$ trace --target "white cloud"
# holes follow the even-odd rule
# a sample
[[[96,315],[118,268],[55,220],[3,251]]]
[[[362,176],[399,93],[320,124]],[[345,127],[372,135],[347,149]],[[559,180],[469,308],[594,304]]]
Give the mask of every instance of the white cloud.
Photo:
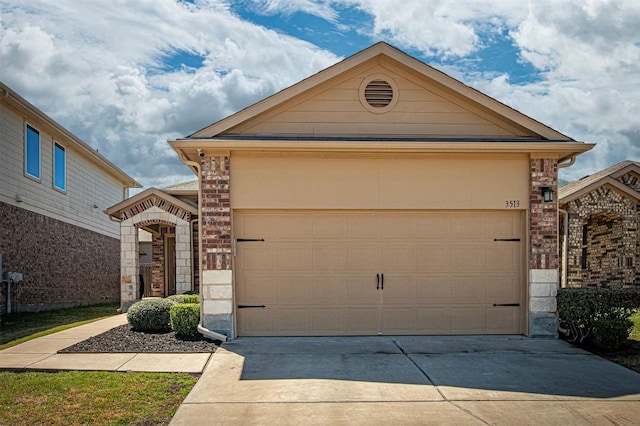
[[[316,16],[331,22],[335,22],[337,18],[338,14],[331,5],[331,0],[326,1],[298,0],[251,0],[257,12],[267,15],[282,14],[287,15],[291,15],[297,12],[300,12]]]
[[[326,67],[337,61],[337,57],[310,44],[245,21],[232,14],[226,2],[213,0],[191,3],[168,0],[122,1],[104,3],[61,0],[55,2],[6,0],[0,7],[0,79],[84,140],[145,185],[158,185],[192,178],[188,169],[180,164],[166,140],[187,135]],[[202,57],[203,67],[167,71],[162,68],[165,58],[179,51]]]
[[[193,3],[173,0],[152,0],[99,2],[2,0],[0,10],[0,79],[148,186],[192,178],[187,168],[181,165],[165,140],[184,136],[337,62],[338,56],[278,31],[256,25],[235,15],[231,3],[223,0],[197,0]],[[562,171],[565,177],[576,178],[627,158],[640,161],[640,29],[640,3],[634,0],[532,0],[527,3],[509,0],[404,0],[400,2],[368,0],[256,0],[244,4],[265,15],[306,13],[324,19],[347,33],[345,39],[355,32],[373,42],[383,40],[432,60],[446,58],[449,65],[440,68],[472,86],[578,140],[599,143],[593,152],[579,157],[577,165]],[[533,65],[540,75],[537,81],[514,85],[505,71],[492,68],[491,58],[476,66],[489,38],[506,36],[523,62]],[[201,58],[202,66],[166,70],[165,59],[180,52]],[[345,16],[355,8],[368,18],[356,24]]]
[[[640,3],[634,0],[607,1],[601,0],[532,0],[527,3],[510,1],[466,0],[451,2],[440,0],[406,0],[400,8],[396,2],[381,2],[373,0],[343,0],[343,4],[354,5],[372,16],[371,37],[385,39],[404,49],[416,49],[428,56],[455,59],[460,65],[453,69],[447,66],[443,70],[501,101],[578,140],[599,143],[593,151],[581,156],[574,167],[561,170],[564,177],[575,179],[626,158],[640,160],[640,39],[637,30],[640,26]],[[496,75],[489,62],[484,64],[484,74],[466,68],[466,61],[483,48],[483,35],[506,32],[519,53],[521,61],[532,64],[540,73],[540,80],[524,84],[512,84],[507,75]]]
[[[374,21],[370,31],[371,38],[387,40],[403,49],[416,49],[429,56],[434,55],[445,57],[462,57],[476,51],[483,46],[479,34],[489,28],[499,28],[510,23],[518,21],[523,12],[521,3],[505,0],[464,0],[452,2],[445,0],[404,0],[400,2],[369,0],[344,0],[345,4],[353,5],[371,15]]]

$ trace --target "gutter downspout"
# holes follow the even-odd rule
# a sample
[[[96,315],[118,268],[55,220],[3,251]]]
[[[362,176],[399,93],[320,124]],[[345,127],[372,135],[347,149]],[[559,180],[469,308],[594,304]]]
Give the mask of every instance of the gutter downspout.
[[[177,151],[179,159],[185,164],[191,167],[196,172],[198,179],[198,221],[201,214],[202,201],[201,182],[201,163],[189,160],[182,151]],[[197,331],[204,336],[208,338],[225,342],[227,341],[227,336],[208,329],[202,325],[203,321],[202,297],[200,297],[201,301],[200,318],[200,322],[197,327]],[[202,259],[201,253],[202,251],[202,233],[199,225],[198,240],[198,251],[199,259]],[[199,271],[199,275],[200,293],[202,293],[202,269],[200,266]],[[193,229],[191,229],[191,237],[193,234]],[[193,255],[192,257],[192,263],[193,261]]]
[[[563,215],[563,239],[562,250],[563,254],[562,258],[563,262],[562,261],[561,281],[560,286],[561,288],[565,287],[567,283],[568,271],[567,265],[568,259],[568,211],[558,208],[559,213]]]
[[[560,168],[564,168],[572,166],[575,162],[577,154],[572,154],[568,162],[558,163],[557,167]]]
[[[568,254],[568,211],[558,208],[558,212],[563,215],[563,245],[562,249],[563,253],[563,261],[561,275],[561,280],[560,287],[564,287],[567,283],[568,271],[567,265],[568,259],[567,260]],[[570,157],[568,162],[558,163],[557,168],[564,168],[572,166],[575,162],[577,154],[572,154]]]

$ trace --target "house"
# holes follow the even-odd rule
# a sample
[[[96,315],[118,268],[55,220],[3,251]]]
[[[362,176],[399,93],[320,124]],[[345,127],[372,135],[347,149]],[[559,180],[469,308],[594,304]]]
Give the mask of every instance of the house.
[[[107,213],[112,219],[120,222],[121,244],[121,282],[120,293],[121,309],[125,311],[142,296],[161,297],[199,290],[199,260],[195,254],[199,253],[198,226],[198,181],[191,181],[163,188],[150,188],[108,208]],[[151,234],[151,280],[144,278],[140,262],[141,230]]]
[[[23,273],[23,282],[12,286],[10,305],[13,311],[33,311],[119,300],[119,249],[120,243],[119,224],[110,220],[103,210],[128,196],[128,189],[140,186],[137,182],[93,149],[5,85],[0,82],[0,156],[2,163],[0,170],[0,252],[2,256],[2,273],[10,271]],[[2,282],[0,293],[0,310],[7,311],[7,284]]]
[[[555,294],[559,275],[557,205],[555,198],[558,168],[570,165],[575,156],[594,147],[577,141],[473,89],[385,43],[379,43],[272,96],[184,138],[168,142],[199,178],[200,280],[202,327],[230,337],[243,336],[422,334],[523,334],[531,336],[556,336]]]
[[[559,190],[559,203],[562,221],[561,239],[562,247],[562,287],[617,287],[640,286],[640,163],[627,160],[568,184]]]

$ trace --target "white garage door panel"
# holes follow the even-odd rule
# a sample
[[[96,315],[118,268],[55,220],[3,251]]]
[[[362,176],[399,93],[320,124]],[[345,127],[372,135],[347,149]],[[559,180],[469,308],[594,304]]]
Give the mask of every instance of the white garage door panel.
[[[240,211],[235,216],[235,237],[242,239],[264,239],[264,241],[237,242],[236,265],[236,301],[240,307],[237,311],[238,335],[305,335],[410,334],[477,334],[488,333],[511,334],[522,333],[522,306],[495,306],[521,303],[523,283],[521,241],[494,241],[498,239],[522,238],[521,220],[519,212],[377,212],[322,212]]]

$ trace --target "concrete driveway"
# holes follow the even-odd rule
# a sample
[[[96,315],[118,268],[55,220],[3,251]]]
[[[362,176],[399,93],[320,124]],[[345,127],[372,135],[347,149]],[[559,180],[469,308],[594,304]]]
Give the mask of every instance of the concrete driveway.
[[[226,344],[213,356],[203,375],[174,416],[172,424],[452,424],[458,425],[571,424],[638,424],[640,420],[640,375],[559,340],[538,340],[518,336],[446,337],[412,337],[242,338]]]

